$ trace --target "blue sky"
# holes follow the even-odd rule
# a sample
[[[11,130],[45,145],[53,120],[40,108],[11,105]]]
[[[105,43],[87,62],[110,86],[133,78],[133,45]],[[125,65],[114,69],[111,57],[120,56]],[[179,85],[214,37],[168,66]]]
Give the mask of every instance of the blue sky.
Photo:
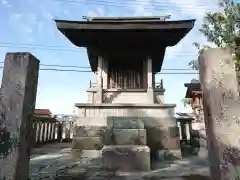
[[[196,50],[192,45],[193,42],[206,43],[205,39],[198,31],[201,24],[205,11],[217,11],[218,9],[216,0],[134,0],[40,0],[26,0],[22,1],[12,0],[0,0],[0,62],[4,61],[5,54],[8,52],[30,52],[39,59],[41,64],[77,65],[78,66],[89,66],[86,50],[82,48],[78,48],[73,45],[57,30],[53,19],[76,20],[81,20],[83,16],[149,16],[151,15],[158,16],[171,14],[171,20],[192,19],[197,19],[195,27],[180,43],[173,47],[167,49],[163,65],[164,69],[174,68],[183,69],[189,68],[187,63],[191,60],[196,59],[197,55]],[[74,103],[86,102],[87,96],[86,89],[88,88],[90,79],[94,79],[93,73],[66,72],[52,71],[40,71],[36,108],[48,108],[54,113],[73,113],[74,109]],[[165,102],[177,104],[176,111],[189,111],[189,109],[184,109],[181,100],[185,95],[186,90],[184,84],[194,78],[199,78],[195,74],[188,75],[171,74],[165,75],[161,74],[156,77],[156,81],[164,80],[164,85],[166,89],[165,96]],[[39,46],[29,47],[29,45],[19,46],[19,44],[44,45],[43,47]],[[73,51],[61,51],[52,49],[64,49]],[[181,72],[179,71],[169,71],[165,70],[164,72]],[[2,77],[2,70],[0,74]]]

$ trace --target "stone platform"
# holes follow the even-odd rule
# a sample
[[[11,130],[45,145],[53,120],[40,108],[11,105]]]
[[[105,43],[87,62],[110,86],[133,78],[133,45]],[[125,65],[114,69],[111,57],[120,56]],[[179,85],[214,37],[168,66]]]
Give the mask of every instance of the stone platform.
[[[105,145],[112,145],[116,144],[112,141],[117,141],[118,144],[126,143],[129,144],[134,144],[133,142],[134,137],[138,136],[140,138],[137,138],[140,144],[138,145],[147,145],[150,149],[152,154],[156,154],[160,150],[167,149],[170,151],[175,152],[180,151],[180,143],[177,125],[176,124],[176,119],[173,117],[122,117],[118,116],[116,117],[78,117],[76,124],[76,133],[74,134],[73,149],[94,150],[99,150]],[[132,129],[144,129],[146,132],[146,136],[143,130],[136,131]],[[125,132],[117,130],[112,131],[114,129],[120,129],[125,130]],[[114,138],[112,135],[114,132],[116,135]],[[146,140],[146,143],[142,143]]]

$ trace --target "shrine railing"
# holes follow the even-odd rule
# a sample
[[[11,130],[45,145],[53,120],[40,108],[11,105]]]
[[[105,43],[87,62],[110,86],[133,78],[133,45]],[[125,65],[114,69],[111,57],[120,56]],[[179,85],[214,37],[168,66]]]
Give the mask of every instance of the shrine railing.
[[[156,83],[155,81],[155,89],[160,89],[164,90],[163,81],[163,79],[161,79],[159,83]]]
[[[164,91],[163,80],[162,78],[160,81],[161,82],[155,82],[154,88],[157,89],[163,89]],[[89,88],[96,88],[97,84],[98,83],[95,83],[90,80],[89,84]]]
[[[73,137],[73,132],[74,128],[73,125],[73,121],[58,121],[54,118],[44,117],[33,117],[33,122],[32,127],[33,125],[32,132],[32,140],[33,146],[45,143],[56,141],[71,141]]]

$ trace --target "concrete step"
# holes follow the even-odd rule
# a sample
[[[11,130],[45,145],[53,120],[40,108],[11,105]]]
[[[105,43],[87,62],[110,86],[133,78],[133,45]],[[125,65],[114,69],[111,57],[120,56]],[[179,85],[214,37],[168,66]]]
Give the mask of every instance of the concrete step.
[[[150,169],[150,150],[148,146],[142,145],[108,145],[103,147],[102,151],[103,163],[103,167],[106,169],[112,170],[131,171],[149,171]]]

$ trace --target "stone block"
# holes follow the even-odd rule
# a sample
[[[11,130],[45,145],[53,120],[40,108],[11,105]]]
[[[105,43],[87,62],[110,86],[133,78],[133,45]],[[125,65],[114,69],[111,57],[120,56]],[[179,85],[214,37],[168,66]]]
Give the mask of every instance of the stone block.
[[[158,160],[167,161],[171,161],[178,160],[182,158],[181,150],[166,150],[165,149],[157,151],[157,158]]]
[[[115,117],[113,121],[113,128],[116,129],[144,129],[144,125],[143,121],[136,118],[126,117]]]
[[[146,130],[144,129],[113,129],[112,138],[112,145],[146,145]]]
[[[148,146],[144,146],[140,145],[141,146],[133,145],[112,145],[108,146],[104,146],[102,150],[102,154],[103,166],[106,169],[112,170],[129,171],[149,171],[150,169],[150,150]]]
[[[104,142],[103,144],[103,138],[101,137],[75,137],[73,140],[72,145],[72,149],[85,150],[101,150],[103,146]]]
[[[107,127],[105,126],[77,126],[75,132],[75,136],[78,137],[103,137],[107,131]]]
[[[142,117],[138,119],[141,120],[144,122],[144,127],[147,128],[154,128],[156,127],[161,128],[165,128],[172,127],[176,126],[176,118],[172,117],[161,118],[153,117]]]
[[[176,137],[172,137],[173,135],[175,136],[176,134],[173,134],[173,132],[171,132],[173,128],[166,128],[157,127],[153,128],[146,128],[147,134],[147,143],[151,150],[151,152],[155,153],[157,151],[163,149],[180,149],[180,139],[178,136]]]
[[[106,117],[77,117],[76,120],[76,126],[107,126],[108,124],[108,118]]]

